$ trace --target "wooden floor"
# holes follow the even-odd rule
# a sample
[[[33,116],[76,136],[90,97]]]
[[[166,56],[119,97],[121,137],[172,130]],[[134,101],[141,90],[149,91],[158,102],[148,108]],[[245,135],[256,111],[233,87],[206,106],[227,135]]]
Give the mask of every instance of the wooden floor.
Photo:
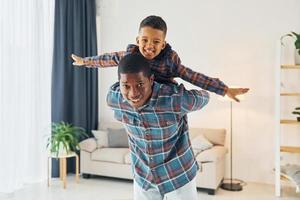
[[[6,195],[0,194],[0,200],[133,200],[132,194],[133,192],[132,181],[129,181],[117,179],[113,179],[102,177],[94,177],[90,179],[80,179],[78,185],[75,181],[75,177],[69,175],[67,178],[67,188],[63,190],[63,183],[57,179],[52,179],[51,185],[48,189],[46,181],[42,183],[24,186],[25,188],[14,193],[14,194]],[[276,198],[274,195],[274,186],[270,185],[262,184],[248,183],[241,192],[231,192],[220,189],[216,192],[216,195],[209,195],[203,191],[199,190],[198,193],[199,200],[278,200],[300,200],[300,193],[296,193],[294,187],[285,187],[283,190],[283,194],[281,198]]]

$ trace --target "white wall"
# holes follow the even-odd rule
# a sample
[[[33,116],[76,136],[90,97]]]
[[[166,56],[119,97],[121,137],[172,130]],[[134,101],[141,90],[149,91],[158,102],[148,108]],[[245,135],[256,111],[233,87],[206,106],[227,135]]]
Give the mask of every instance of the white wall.
[[[218,77],[230,86],[241,86],[250,88],[250,92],[242,103],[234,103],[233,108],[233,166],[234,177],[248,181],[268,183],[274,183],[274,175],[272,171],[274,167],[274,149],[275,141],[274,137],[275,89],[275,81],[276,45],[280,36],[292,30],[300,32],[300,0],[294,0],[211,0],[207,1],[193,0],[186,1],[172,0],[164,1],[154,0],[150,1],[142,0],[97,0],[100,6],[98,10],[99,40],[99,53],[124,50],[129,43],[134,43],[140,21],[145,17],[152,14],[162,16],[168,24],[167,40],[179,54],[183,63],[193,69],[213,77]],[[230,131],[229,103],[220,101],[217,95],[211,95],[211,100],[207,107],[201,111],[190,114],[189,118],[190,126],[196,127],[225,128]],[[106,105],[105,100],[107,90],[111,84],[118,80],[116,68],[100,70],[100,122],[113,121],[113,114]],[[229,162],[227,168],[227,175],[229,175]],[[191,89],[191,84],[185,84]]]

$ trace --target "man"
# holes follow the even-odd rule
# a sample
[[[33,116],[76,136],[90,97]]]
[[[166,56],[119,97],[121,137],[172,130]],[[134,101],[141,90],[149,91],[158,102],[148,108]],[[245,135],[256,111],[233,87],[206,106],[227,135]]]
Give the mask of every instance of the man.
[[[197,200],[197,194],[195,177],[199,168],[192,151],[188,132],[187,113],[200,109],[208,103],[209,95],[206,91],[194,90],[186,90],[183,85],[167,84],[161,84],[153,81],[154,77],[152,73],[148,62],[143,56],[136,54],[129,54],[120,61],[118,68],[118,74],[119,82],[114,84],[110,89],[107,96],[107,104],[113,109],[115,118],[123,123],[128,134],[134,178],[134,200],[143,200],[182,199]]]

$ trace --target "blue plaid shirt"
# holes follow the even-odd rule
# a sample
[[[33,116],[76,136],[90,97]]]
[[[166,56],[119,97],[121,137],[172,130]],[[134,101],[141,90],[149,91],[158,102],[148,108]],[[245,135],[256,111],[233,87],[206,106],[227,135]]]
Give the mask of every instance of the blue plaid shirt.
[[[154,81],[151,97],[147,103],[138,109],[134,109],[122,96],[118,82],[111,87],[107,97],[107,104],[113,109],[115,118],[123,123],[127,131],[131,155],[133,172],[135,181],[146,191],[151,187],[156,186],[162,195],[181,187],[192,180],[196,175],[199,168],[194,156],[191,146],[188,129],[187,117],[187,113],[200,109],[208,103],[209,97],[208,92],[201,90],[186,90],[183,85],[168,84],[161,84]]]

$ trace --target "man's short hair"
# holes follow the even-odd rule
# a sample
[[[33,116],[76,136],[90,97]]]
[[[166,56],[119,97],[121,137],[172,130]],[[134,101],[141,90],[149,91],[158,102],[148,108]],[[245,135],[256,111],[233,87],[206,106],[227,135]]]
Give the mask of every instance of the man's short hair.
[[[121,59],[118,66],[118,78],[120,81],[120,74],[126,74],[143,72],[144,76],[149,78],[152,74],[152,73],[149,62],[143,56],[139,54],[128,54]]]
[[[139,27],[139,32],[141,29],[141,28],[149,26],[147,27],[149,27],[163,31],[165,36],[166,36],[167,32],[167,27],[166,23],[161,17],[153,15],[149,16],[142,20]]]

